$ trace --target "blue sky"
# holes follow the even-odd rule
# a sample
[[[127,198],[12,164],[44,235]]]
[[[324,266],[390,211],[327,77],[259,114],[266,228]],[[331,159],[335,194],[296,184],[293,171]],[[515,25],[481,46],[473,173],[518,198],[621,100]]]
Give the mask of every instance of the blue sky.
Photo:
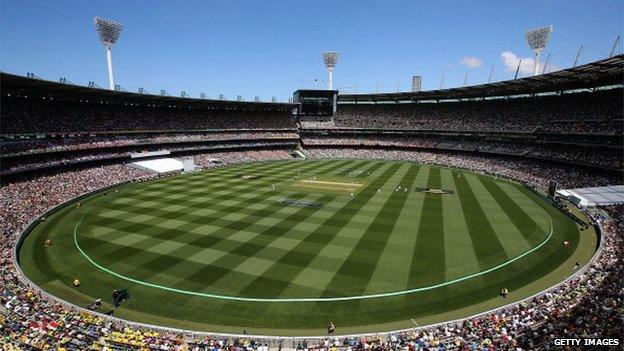
[[[585,45],[580,61],[585,62],[607,55],[616,36],[623,32],[623,0],[455,1],[323,1],[256,1],[248,0],[212,1],[45,1],[1,0],[0,5],[0,67],[3,71],[24,75],[29,71],[44,79],[57,80],[62,76],[75,83],[86,85],[91,79],[101,86],[107,86],[105,55],[92,24],[94,15],[121,21],[126,26],[113,52],[116,82],[131,92],[142,86],[153,94],[165,89],[174,96],[185,90],[195,97],[202,92],[215,99],[221,92],[233,100],[239,93],[249,101],[256,95],[267,101],[273,95],[284,101],[298,88],[325,88],[327,74],[321,59],[321,51],[334,50],[342,52],[335,74],[335,86],[346,91],[371,92],[396,91],[398,81],[400,91],[410,90],[411,75],[421,74],[424,89],[437,89],[444,73],[444,87],[461,86],[468,68],[468,85],[486,81],[490,67],[494,66],[493,80],[511,79],[519,58],[528,59],[531,55],[524,36],[525,29],[548,24],[554,25],[554,32],[543,58],[550,52],[553,67],[570,67],[579,45]]]

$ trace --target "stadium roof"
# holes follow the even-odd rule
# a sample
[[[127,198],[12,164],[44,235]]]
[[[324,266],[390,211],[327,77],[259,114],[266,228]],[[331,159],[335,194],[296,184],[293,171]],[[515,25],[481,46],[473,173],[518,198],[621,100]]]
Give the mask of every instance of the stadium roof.
[[[465,87],[415,92],[382,93],[374,94],[339,94],[338,102],[390,102],[451,99],[474,98],[531,94],[589,88],[613,85],[624,85],[624,55],[618,55],[609,58],[573,68],[566,69],[545,74],[518,79]]]
[[[133,103],[145,105],[149,104],[158,105],[174,105],[196,107],[256,109],[292,108],[293,104],[276,102],[260,102],[205,99],[164,95],[156,95],[144,93],[139,93],[82,86],[69,83],[61,83],[34,78],[29,78],[2,72],[0,76],[0,85],[3,94],[13,93],[31,96],[52,97],[59,100],[76,100],[80,99],[93,101],[102,100],[118,103]]]
[[[376,94],[340,94],[338,98],[339,102],[391,102],[475,98],[543,93],[624,84],[624,54],[572,68],[541,75],[493,83],[458,88],[415,92],[384,93]],[[0,76],[0,83],[3,93],[17,93],[26,95],[52,97],[60,99],[106,100],[121,103],[129,103],[163,105],[174,105],[194,107],[258,109],[293,108],[294,104],[284,103],[220,100],[146,94],[89,87],[25,77],[2,72]]]

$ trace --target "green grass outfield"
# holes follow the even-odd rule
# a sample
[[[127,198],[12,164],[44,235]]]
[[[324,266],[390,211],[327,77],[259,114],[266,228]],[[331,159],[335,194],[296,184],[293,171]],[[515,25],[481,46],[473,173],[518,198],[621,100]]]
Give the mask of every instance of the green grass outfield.
[[[95,297],[110,303],[113,288],[129,287],[131,298],[116,311],[118,317],[154,324],[205,331],[283,335],[320,335],[331,320],[341,333],[370,332],[413,327],[412,319],[421,325],[471,315],[533,294],[570,276],[574,262],[586,263],[595,248],[595,234],[578,232],[578,225],[523,186],[506,180],[453,169],[377,160],[312,160],[269,162],[239,165],[119,187],[64,207],[36,226],[20,248],[20,265],[28,277],[50,293],[83,307]],[[298,186],[298,182],[312,178],[333,183],[327,187]],[[320,208],[283,205],[283,199],[321,203]],[[445,189],[449,194],[424,193],[416,188]],[[511,290],[507,300],[497,296],[504,286]],[[78,289],[70,285],[75,276],[83,283]],[[48,238],[54,242],[50,247],[43,244]],[[565,239],[572,243],[567,248],[561,244]]]

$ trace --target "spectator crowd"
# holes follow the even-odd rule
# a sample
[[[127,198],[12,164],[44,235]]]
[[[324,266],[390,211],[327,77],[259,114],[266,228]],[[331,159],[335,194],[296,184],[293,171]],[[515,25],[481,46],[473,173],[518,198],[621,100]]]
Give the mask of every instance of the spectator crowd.
[[[125,152],[99,152],[95,154],[83,155],[78,155],[71,157],[62,157],[66,155],[55,154],[51,155],[44,153],[35,158],[24,160],[10,160],[13,162],[5,162],[1,167],[0,175],[4,175],[27,170],[34,171],[48,169],[52,167],[67,166],[72,165],[77,167],[81,167],[85,161],[106,161],[106,163],[114,161],[120,162],[130,159],[133,153],[137,153],[155,151],[164,151],[173,152],[178,151],[186,153],[204,152],[224,150],[240,148],[261,148],[282,147],[285,149],[293,146],[293,142],[283,139],[266,139],[261,141],[232,140],[224,144],[220,143],[208,145],[198,143],[190,146],[186,145],[177,145],[166,148],[156,147],[137,147]]]
[[[545,131],[572,134],[576,133],[599,134],[622,134],[624,130],[622,115],[623,108],[622,89],[614,89],[606,91],[525,98],[500,99],[434,103],[415,103],[339,104],[337,114],[334,119],[335,127],[358,128],[380,128],[434,130],[492,131]]]
[[[61,172],[3,185],[0,189],[0,331],[0,349],[9,350],[252,350],[266,351],[269,346],[305,350],[529,350],[550,348],[554,337],[622,336],[622,287],[620,279],[624,271],[622,256],[624,228],[622,221],[623,206],[614,206],[596,211],[591,219],[603,227],[602,249],[586,269],[582,269],[565,282],[525,301],[465,320],[401,332],[355,337],[331,337],[306,340],[286,339],[282,341],[175,333],[164,330],[151,330],[77,309],[48,298],[24,282],[13,265],[12,256],[13,245],[26,225],[52,207],[85,193],[125,181],[149,179],[152,175],[144,171],[124,165],[110,165],[73,171]],[[520,180],[544,188],[550,178],[569,186],[595,185],[609,180],[542,163],[470,156],[454,156],[416,151],[388,151],[376,150],[316,148],[308,151],[311,157],[375,158],[433,163],[492,173]],[[248,151],[204,154],[192,156],[196,163],[205,168],[226,164],[291,158],[286,151]]]
[[[299,137],[297,133],[290,131],[274,131],[268,132],[264,131],[250,132],[243,130],[226,130],[208,133],[197,133],[191,134],[185,133],[135,134],[103,135],[91,134],[54,138],[15,140],[4,140],[0,146],[1,151],[3,155],[12,155],[55,152],[59,151],[90,150],[123,146],[136,146],[157,144],[173,144],[183,142],[204,142],[230,140],[269,139],[295,139]]]
[[[177,131],[223,129],[292,129],[297,127],[289,107],[260,108],[254,105],[247,108],[216,107],[210,108],[192,108],[172,105],[160,106],[117,103],[103,103],[99,101],[66,101],[43,99],[37,97],[12,94],[8,96],[3,96],[3,103],[0,109],[4,134],[47,133],[70,133],[128,131]]]
[[[544,158],[618,170],[624,169],[621,136],[624,132],[622,88],[602,91],[536,97],[450,102],[354,104],[340,104],[334,122],[321,121],[320,127],[406,129],[437,133],[414,136],[399,136],[385,133],[332,136],[312,135],[301,130],[303,144],[315,146],[359,146],[404,147],[508,154],[530,158]],[[205,105],[202,109],[171,105],[162,106],[127,104],[97,101],[55,100],[23,95],[9,94],[4,96],[0,112],[2,127],[2,155],[1,172],[5,174],[78,163],[82,161],[103,161],[135,152],[164,150],[177,151],[205,150],[209,144],[235,147],[258,146],[285,141],[298,142],[300,134],[289,106],[280,105],[265,107],[251,105],[237,108]],[[512,135],[500,136],[504,132],[524,133],[521,138]],[[564,133],[559,137],[553,136],[544,132]],[[454,131],[465,135],[449,135]],[[569,143],[566,136],[574,136]]]
[[[314,146],[333,147],[337,146],[356,147],[410,148],[469,151],[484,153],[502,154],[567,161],[620,170],[624,169],[624,160],[620,149],[613,148],[582,147],[580,146],[574,147],[540,143],[516,142],[512,140],[492,140],[492,138],[454,138],[447,136],[398,136],[385,134],[331,135],[312,134],[308,133],[302,137],[302,145],[307,146]]]

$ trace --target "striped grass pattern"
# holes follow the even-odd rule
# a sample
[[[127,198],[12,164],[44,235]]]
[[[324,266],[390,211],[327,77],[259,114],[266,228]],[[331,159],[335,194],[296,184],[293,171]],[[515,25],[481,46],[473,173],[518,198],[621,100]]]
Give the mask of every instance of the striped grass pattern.
[[[570,256],[578,243],[578,231],[572,222],[521,185],[504,180],[459,170],[399,162],[372,160],[311,160],[246,164],[121,187],[118,192],[95,195],[82,202],[80,207],[67,206],[35,229],[22,246],[21,266],[32,279],[56,294],[77,275],[84,284],[78,292],[61,296],[79,304],[97,297],[107,298],[113,288],[130,287],[131,297],[117,314],[135,319],[178,326],[210,325],[211,330],[239,328],[321,328],[327,321],[354,326],[389,322],[453,310],[495,297],[502,286],[514,289],[543,276]],[[334,298],[380,294],[431,286],[457,280],[456,284],[407,295],[363,301],[330,301]],[[330,302],[272,303],[221,300],[205,297],[212,295],[267,299],[326,299]],[[544,243],[553,225],[552,239],[530,255],[486,274],[462,281],[461,277],[469,276],[498,266]],[[284,198],[294,201],[321,203],[323,207],[282,205]],[[84,259],[68,234],[74,230],[80,250],[102,269]],[[53,238],[54,245],[49,250],[38,244],[42,238]],[[558,245],[564,238],[574,243],[567,252]],[[422,188],[445,189],[448,193],[422,192]],[[189,296],[175,291],[189,291],[203,296]],[[296,186],[302,181],[315,186]]]

